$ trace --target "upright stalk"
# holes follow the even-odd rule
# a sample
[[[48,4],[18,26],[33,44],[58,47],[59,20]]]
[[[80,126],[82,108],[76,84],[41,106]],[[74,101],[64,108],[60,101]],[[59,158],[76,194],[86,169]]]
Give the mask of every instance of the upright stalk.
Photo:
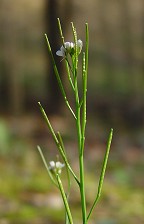
[[[80,188],[81,204],[82,214],[83,224],[86,224],[87,222],[86,202],[85,191],[85,185],[84,166],[84,150],[85,136],[86,116],[86,102],[87,82],[87,76],[88,56],[88,27],[86,23],[86,43],[87,41],[86,48],[86,58],[85,56],[85,52],[83,55],[83,69],[82,75],[83,83],[83,93],[81,102],[80,103],[79,96],[78,82],[77,75],[78,53],[77,50],[77,33],[72,23],[73,34],[74,36],[75,45],[76,49],[75,50],[75,57],[73,61],[73,67],[74,75],[73,73],[74,79],[75,98],[76,108],[76,113],[75,111],[76,117],[76,124],[78,140],[79,163],[80,183]]]
[[[77,77],[76,76],[75,83],[75,92],[76,110],[76,124],[78,140],[78,146],[79,158],[79,162],[80,180],[80,194],[81,198],[82,212],[83,224],[86,224],[87,222],[86,206],[85,191],[84,173],[84,163],[83,146],[84,148],[83,142],[83,138],[81,126],[81,106],[79,100],[78,85],[77,81]],[[74,75],[77,76],[77,74]]]
[[[79,162],[80,178],[80,192],[81,198],[82,212],[83,224],[86,224],[87,222],[86,206],[85,191],[84,173],[84,159],[82,147],[82,139],[81,126],[80,107],[79,102],[80,101],[76,101],[76,115],[77,119],[76,118],[76,123],[78,138],[78,142],[79,158]],[[77,100],[77,93],[76,95],[76,100]]]
[[[86,206],[85,192],[85,188],[84,175],[84,160],[83,155],[80,155],[79,159],[80,171],[80,190],[81,196],[82,212],[83,224],[86,224],[87,222]]]

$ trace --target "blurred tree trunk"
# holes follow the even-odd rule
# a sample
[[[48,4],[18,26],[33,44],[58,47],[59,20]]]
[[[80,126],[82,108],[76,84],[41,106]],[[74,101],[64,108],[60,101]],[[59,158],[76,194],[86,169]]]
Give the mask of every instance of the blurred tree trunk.
[[[56,61],[59,72],[61,75],[61,79],[65,78],[63,76],[64,72],[63,63],[60,62],[61,58],[57,57],[55,53],[60,48],[61,44],[61,40],[58,28],[57,19],[58,18],[60,18],[63,27],[63,31],[65,34],[66,29],[68,26],[71,19],[72,13],[72,0],[66,1],[67,0],[62,1],[56,0],[46,0],[45,3],[45,14],[46,28],[46,32],[48,35],[55,60]],[[54,72],[51,60],[49,64],[49,57],[47,53],[48,63],[47,82],[48,86],[47,90],[48,102],[48,113],[51,114],[55,114],[60,113],[63,104],[61,92],[60,92]]]
[[[3,83],[2,81],[1,87],[2,87],[0,91],[0,100],[3,112],[5,110],[10,113],[14,115],[18,115],[22,113],[23,109],[24,101],[24,89],[22,88],[20,72],[20,62],[21,60],[19,52],[18,39],[18,34],[16,28],[14,12],[15,11],[11,10],[10,19],[7,15],[7,7],[8,5],[6,1],[0,1],[0,20],[2,27],[0,36],[2,43],[1,53],[3,69],[1,76]],[[13,9],[13,6],[11,6],[11,9]]]

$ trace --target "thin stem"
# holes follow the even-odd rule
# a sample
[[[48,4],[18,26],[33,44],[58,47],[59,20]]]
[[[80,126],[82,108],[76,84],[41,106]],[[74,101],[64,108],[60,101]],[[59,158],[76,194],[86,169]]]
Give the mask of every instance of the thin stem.
[[[63,59],[65,59],[66,66],[68,78],[71,86],[74,92],[74,87],[70,72],[71,68],[69,61],[67,56]],[[63,33],[60,21],[59,17],[57,20],[58,20],[58,25],[60,33],[60,34],[62,41],[63,47],[65,42]]]
[[[70,71],[73,73],[71,66],[67,58],[65,59],[67,72],[68,76],[68,79],[72,88],[73,91],[75,91],[74,85],[73,82]]]
[[[77,35],[76,30],[72,22],[72,29],[74,38],[75,48],[75,53],[72,59],[73,65],[73,73],[74,81],[75,95],[76,115],[76,123],[78,142],[79,160],[80,179],[80,190],[81,200],[82,212],[83,224],[86,224],[87,222],[86,206],[85,191],[84,173],[84,160],[82,147],[83,143],[82,137],[83,137],[82,133],[81,120],[81,104],[79,98],[78,80],[77,73],[78,59],[77,42]]]
[[[67,199],[66,195],[65,194],[63,186],[60,178],[58,174],[56,176],[58,184],[61,194],[64,204],[68,219],[70,224],[73,224],[73,221],[71,213]]]
[[[53,177],[53,176],[50,171],[44,156],[40,147],[41,146],[37,146],[37,148],[39,152],[43,162],[48,173],[50,178],[52,181],[56,186],[57,188],[58,186],[58,185],[54,178]]]
[[[86,76],[87,76],[88,72],[88,65],[89,51],[89,36],[88,23],[85,24],[86,28],[86,47],[85,58],[86,64],[85,62],[86,70],[86,74],[87,72]]]
[[[83,224],[86,224],[87,220],[86,215],[87,217],[86,212],[86,207],[85,190],[84,173],[84,163],[83,152],[81,151],[82,141],[81,129],[80,118],[80,106],[77,105],[76,111],[77,110],[76,114],[77,118],[76,123],[78,136],[78,140],[79,156],[79,161],[80,177],[80,188],[81,200],[82,210]]]
[[[89,219],[91,214],[92,214],[92,212],[96,205],[101,195],[102,188],[105,175],[107,164],[110,150],[112,139],[113,133],[113,129],[111,129],[108,140],[106,151],[103,162],[101,173],[99,181],[97,194],[93,204],[87,217],[87,221]]]
[[[85,183],[84,179],[85,181],[84,174],[84,159],[82,154],[79,158],[80,172],[80,190],[81,198],[82,212],[83,220],[83,224],[86,224],[87,222],[86,206],[85,191]]]
[[[85,130],[86,126],[87,112],[87,107],[86,109],[87,104],[86,99],[87,101],[87,84],[88,68],[88,56],[89,42],[89,38],[88,25],[86,22],[86,52],[83,52],[82,69],[82,84],[83,88],[82,105],[82,142],[81,151],[84,151],[85,139]]]
[[[81,113],[80,108],[81,108],[79,104],[78,90],[77,85],[77,77],[76,80],[75,92],[76,102],[76,118],[77,116],[76,123],[78,139],[79,158],[79,162],[80,176],[80,190],[81,198],[82,212],[83,220],[83,224],[86,224],[87,219],[86,216],[86,205],[85,192],[84,175],[84,162],[83,153],[81,149],[82,145],[82,141],[81,126],[81,120],[80,111]]]
[[[47,35],[45,34],[46,39],[49,52],[51,56],[52,60],[53,66],[57,80],[62,94],[65,102],[70,111],[76,120],[76,117],[72,109],[66,96],[66,95],[62,82],[57,68],[54,58],[51,48]]]
[[[86,117],[86,99],[87,83],[87,79],[85,75],[86,74],[85,69],[85,54],[83,54],[83,93],[82,110],[82,123],[81,132],[81,136],[79,136],[80,140],[79,138],[80,143],[79,148],[79,156],[80,174],[80,183],[81,183],[80,187],[81,197],[82,207],[83,219],[83,223],[85,224],[87,223],[86,206],[85,192],[84,169],[84,151],[85,135]],[[80,118],[80,116],[78,116],[78,121]],[[80,127],[77,124],[78,128]],[[79,122],[80,124],[80,121]]]
[[[82,143],[81,150],[83,153],[84,149],[85,139],[85,135],[86,119],[86,102],[87,86],[87,75],[85,65],[85,53],[83,53],[83,61],[82,68],[83,66],[82,71],[82,83],[83,89],[82,104]]]
[[[68,186],[67,195],[67,199],[69,197],[71,185],[70,175],[69,171],[70,172],[68,168],[66,163],[65,162],[67,174]],[[68,158],[66,154],[66,152],[62,138],[60,132],[57,133],[59,142],[66,157],[67,158]]]
[[[61,23],[59,18],[57,18],[59,31],[60,31],[60,35],[62,40],[63,45],[64,45],[64,41],[65,43],[64,38],[62,30]]]
[[[67,164],[65,164],[66,166],[67,177],[68,183],[68,189],[66,194],[67,202],[70,194],[71,185],[70,172],[67,166]],[[60,132],[58,132],[57,135],[58,135],[58,139],[64,152],[66,156],[67,157],[65,149],[62,138]],[[69,224],[69,220],[68,217],[67,212],[65,212],[65,224]]]
[[[74,81],[77,77],[77,73],[78,65],[78,56],[77,41],[77,35],[76,28],[75,28],[73,23],[71,23],[73,33],[74,43],[75,45],[74,49],[75,51],[73,63],[73,71]]]
[[[65,155],[61,146],[55,133],[47,116],[44,109],[43,108],[40,102],[38,102],[41,112],[46,123],[51,133],[55,143],[59,151],[59,152],[61,155],[63,159],[70,171],[73,176],[78,184],[79,186],[80,184],[80,183],[77,177],[71,167],[68,161],[66,156]]]
[[[86,99],[87,101],[87,84],[88,68],[88,56],[89,42],[89,38],[88,25],[86,22],[86,51],[87,52],[83,53],[82,70],[82,79],[83,93],[82,102],[83,100],[82,109],[82,150],[81,148],[82,152],[84,150],[85,136],[86,121],[87,117],[87,107],[86,109],[87,104]]]

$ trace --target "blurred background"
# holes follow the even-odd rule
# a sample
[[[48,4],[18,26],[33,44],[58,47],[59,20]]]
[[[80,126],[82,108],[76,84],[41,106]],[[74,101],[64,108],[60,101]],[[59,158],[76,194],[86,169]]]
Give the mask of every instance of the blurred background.
[[[86,188],[88,208],[90,208],[97,190],[98,179],[107,139],[110,128],[114,128],[114,137],[102,197],[90,223],[105,224],[127,224],[144,223],[144,180],[143,176],[144,168],[144,47],[144,1],[116,0],[87,0],[83,1],[69,0],[42,0],[19,0],[12,1],[0,0],[0,116],[0,224],[27,224],[64,223],[64,214],[62,202],[57,191],[50,182],[37,150],[36,146],[40,144],[46,156],[47,161],[56,159],[57,151],[39,111],[37,102],[41,101],[46,110],[55,129],[62,133],[71,163],[76,171],[78,162],[76,144],[76,138],[73,120],[64,104],[56,83],[48,53],[44,33],[48,34],[54,54],[61,46],[56,17],[60,17],[66,41],[73,41],[70,22],[73,21],[77,29],[79,39],[85,41],[85,22],[89,23],[90,46],[89,53],[88,108],[87,136],[85,157],[86,171]],[[79,208],[80,203],[78,187],[74,184],[71,191],[74,196],[70,199],[75,223],[79,222],[81,216]],[[59,57],[56,57],[58,67],[61,72],[68,98],[73,100],[65,74],[65,69]],[[64,171],[63,175],[64,185],[67,184]]]

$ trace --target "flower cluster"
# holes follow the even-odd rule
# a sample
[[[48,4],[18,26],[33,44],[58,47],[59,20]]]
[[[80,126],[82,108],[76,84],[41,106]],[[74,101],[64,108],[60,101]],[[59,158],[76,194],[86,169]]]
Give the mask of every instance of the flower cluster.
[[[73,55],[75,51],[75,44],[72,42],[65,42],[63,46],[61,46],[60,51],[59,49],[56,53],[56,55],[63,57],[64,57],[68,54]],[[79,39],[77,42],[77,47],[78,53],[79,55],[81,51],[83,46],[83,42]]]
[[[65,165],[58,161],[57,162],[51,161],[48,163],[50,164],[49,169],[50,171],[58,174],[61,174],[62,169],[64,166]]]

